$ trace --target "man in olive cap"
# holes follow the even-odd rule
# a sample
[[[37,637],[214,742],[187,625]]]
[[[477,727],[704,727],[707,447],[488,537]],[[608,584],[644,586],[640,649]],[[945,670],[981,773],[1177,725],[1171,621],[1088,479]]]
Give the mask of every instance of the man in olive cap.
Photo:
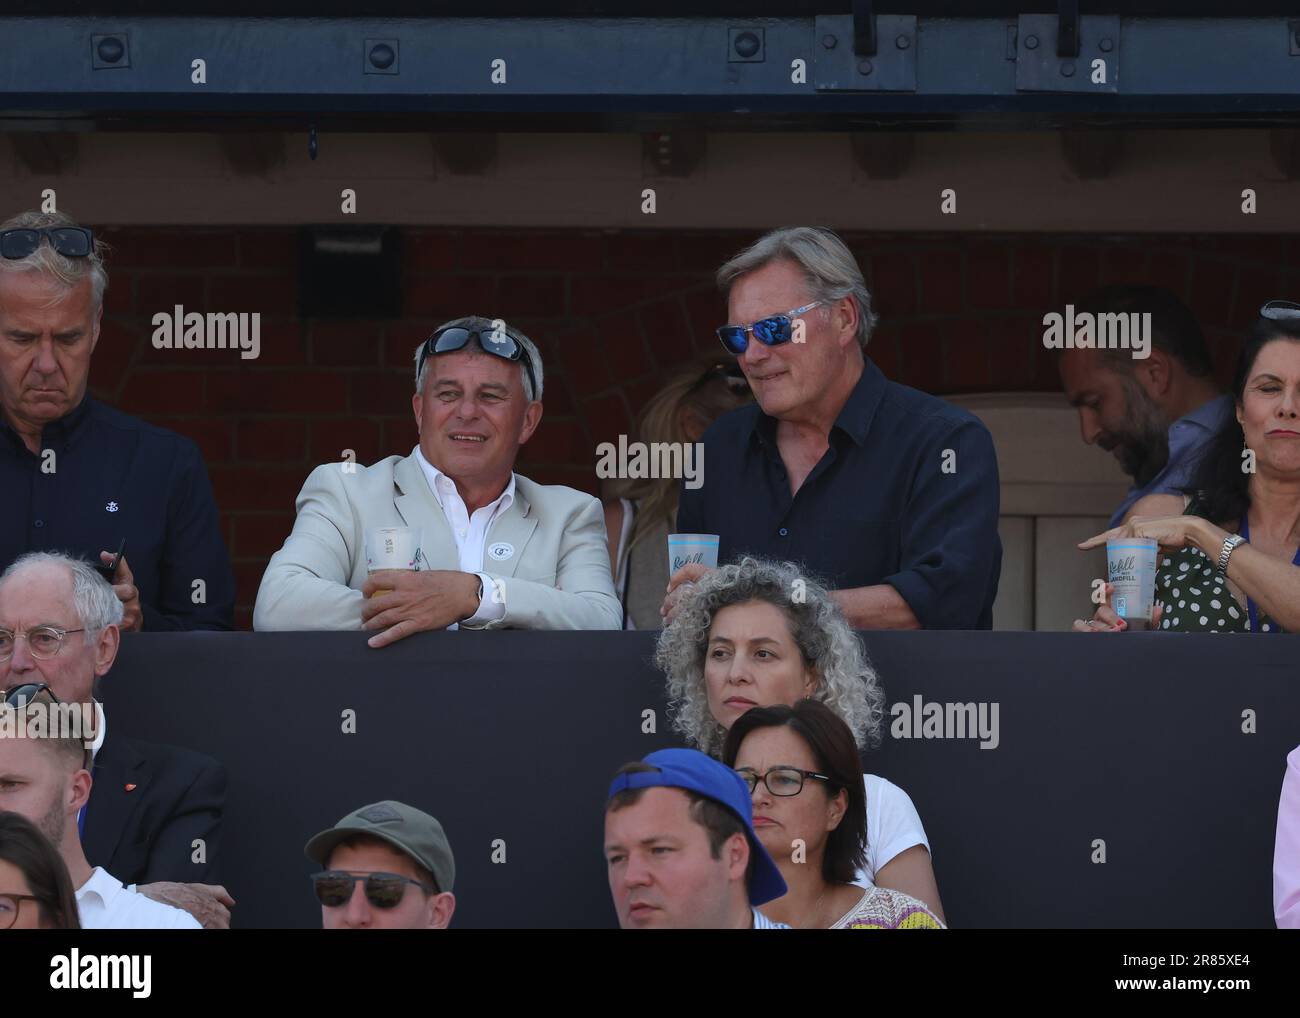
[[[306,855],[323,869],[311,878],[322,909],[322,925],[324,929],[447,928],[456,906],[452,891],[455,869],[452,850],[443,828],[435,818],[401,802],[387,800],[362,807],[342,818],[335,826],[312,837],[305,846]]]

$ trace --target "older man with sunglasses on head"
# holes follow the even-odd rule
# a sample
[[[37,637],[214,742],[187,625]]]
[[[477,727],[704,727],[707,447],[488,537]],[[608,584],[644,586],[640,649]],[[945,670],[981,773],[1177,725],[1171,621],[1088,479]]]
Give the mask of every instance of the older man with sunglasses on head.
[[[830,581],[837,602],[856,629],[990,628],[1002,557],[998,532],[999,480],[991,434],[974,416],[944,401],[886,379],[866,352],[876,318],[861,272],[847,246],[830,230],[801,227],[770,232],[718,270],[718,283],[728,296],[729,325],[717,329],[722,343],[737,358],[758,402],[723,416],[704,436],[704,485],[682,489],[677,519],[678,532],[719,535],[719,563],[747,554],[797,562]],[[686,585],[703,575],[704,566],[691,564],[673,574],[662,610],[671,619]]]
[[[235,586],[212,490],[198,447],[187,438],[122,413],[86,395],[92,356],[99,340],[107,276],[103,264],[103,245],[64,214],[27,212],[0,224],[0,493],[0,569],[26,551],[65,550],[112,569],[110,580],[124,608],[123,630],[231,629]]]
[[[408,456],[392,455],[367,467],[347,462],[320,465],[311,473],[297,500],[297,517],[292,533],[267,566],[257,598],[253,626],[259,630],[366,629],[376,649],[420,631],[451,628],[619,629],[623,620],[610,571],[602,506],[594,497],[564,486],[539,484],[513,472],[518,451],[537,429],[542,417],[543,367],[538,349],[525,335],[499,319],[472,316],[445,323],[417,348],[413,409],[420,441]],[[419,531],[419,554],[411,557],[413,568],[368,570],[367,533],[383,527]]]
[[[307,857],[323,868],[312,876],[313,888],[320,903],[323,929],[416,929],[447,928],[457,905],[453,892],[455,869],[453,852],[442,825],[433,817],[399,801],[387,800],[362,807],[342,818],[336,825],[313,836],[304,847]]]

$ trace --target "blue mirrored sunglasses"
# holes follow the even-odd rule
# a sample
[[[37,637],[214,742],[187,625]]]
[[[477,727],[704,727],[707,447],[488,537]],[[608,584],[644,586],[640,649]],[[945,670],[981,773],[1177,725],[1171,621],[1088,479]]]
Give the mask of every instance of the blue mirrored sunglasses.
[[[768,317],[755,322],[751,325],[725,325],[717,328],[716,332],[721,342],[728,351],[738,356],[744,353],[748,346],[750,332],[761,342],[769,347],[789,342],[793,337],[793,323],[798,316],[825,303],[821,301],[815,301],[801,307],[793,309],[783,314]]]

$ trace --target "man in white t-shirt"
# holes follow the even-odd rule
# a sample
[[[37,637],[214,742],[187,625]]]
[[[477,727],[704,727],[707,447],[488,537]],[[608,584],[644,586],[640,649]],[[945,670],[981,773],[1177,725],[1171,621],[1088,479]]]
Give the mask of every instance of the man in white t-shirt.
[[[55,731],[49,721],[57,716],[46,693],[42,693],[20,708],[0,705],[10,715],[0,727],[0,810],[18,813],[37,825],[60,853],[75,889],[81,925],[85,929],[201,929],[201,925],[188,913],[153,900],[126,888],[103,868],[91,868],[82,848],[75,818],[88,800],[93,779],[86,767],[86,741],[63,731]],[[47,733],[36,737],[38,729]]]

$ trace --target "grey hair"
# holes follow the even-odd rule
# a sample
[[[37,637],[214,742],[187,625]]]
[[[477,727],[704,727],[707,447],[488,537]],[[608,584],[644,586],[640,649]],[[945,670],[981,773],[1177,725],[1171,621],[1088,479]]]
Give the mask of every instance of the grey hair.
[[[528,355],[536,383],[536,394],[533,393],[527,370],[521,360],[519,365],[524,392],[530,402],[541,400],[543,391],[543,367],[541,355],[535,343],[519,330],[500,319],[493,319],[482,316],[472,315],[449,321],[437,327],[434,332],[453,327],[460,327],[490,332],[498,328],[521,345]],[[430,357],[426,358],[422,366],[419,356],[425,345],[423,341],[415,350],[414,358],[416,369],[416,393],[422,393]],[[484,350],[478,336],[472,338],[465,349]]]
[[[89,256],[84,258],[71,258],[58,253],[52,246],[48,237],[43,237],[36,250],[29,256],[19,259],[0,258],[0,273],[38,272],[52,278],[65,290],[75,289],[87,276],[91,279],[93,306],[97,309],[102,306],[104,295],[108,285],[108,276],[102,262],[108,246],[96,237]],[[40,229],[50,227],[79,227],[78,223],[66,214],[26,211],[0,223],[0,231],[14,229]]]
[[[42,566],[53,566],[70,571],[73,587],[73,610],[84,631],[84,639],[87,644],[93,643],[101,632],[111,625],[120,625],[124,616],[123,605],[109,584],[88,561],[59,553],[45,552],[28,552],[15,559],[0,576],[1,587],[22,572]]]
[[[769,232],[717,269],[716,282],[725,295],[737,279],[778,259],[788,259],[800,267],[808,284],[811,301],[820,301],[827,307],[847,297],[855,302],[858,312],[857,338],[862,349],[867,346],[878,319],[872,308],[872,298],[855,258],[841,239],[831,229],[812,227],[786,227]]]
[[[720,609],[753,601],[767,602],[781,609],[789,621],[791,632],[806,665],[815,672],[818,682],[811,698],[826,704],[847,723],[860,747],[878,745],[886,696],[862,646],[825,586],[802,573],[793,563],[746,557],[708,573],[682,602],[675,620],[663,630],[656,645],[655,663],[667,676],[669,707],[673,728],[701,750],[717,757],[721,750],[726,732],[710,713],[704,671],[712,623]]]

